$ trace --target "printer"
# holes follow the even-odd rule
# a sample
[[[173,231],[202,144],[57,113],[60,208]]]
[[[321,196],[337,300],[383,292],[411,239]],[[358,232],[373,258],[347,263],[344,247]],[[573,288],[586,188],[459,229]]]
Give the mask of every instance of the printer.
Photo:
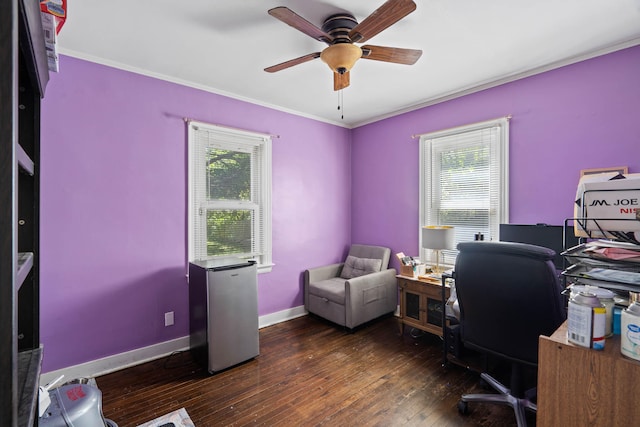
[[[640,239],[640,173],[630,174],[604,173],[583,176],[580,180],[577,189],[574,207],[574,233],[578,237],[615,239],[635,243]]]

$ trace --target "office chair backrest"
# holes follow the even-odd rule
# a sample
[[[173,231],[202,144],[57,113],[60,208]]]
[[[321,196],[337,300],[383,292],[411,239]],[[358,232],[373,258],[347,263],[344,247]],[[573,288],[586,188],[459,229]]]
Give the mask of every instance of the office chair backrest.
[[[551,335],[566,318],[562,291],[553,262],[555,252],[549,249],[528,244],[501,242],[465,242],[458,245],[459,252],[455,268],[455,283],[460,309],[461,337],[466,346],[512,360],[531,365],[537,364],[539,334]]]

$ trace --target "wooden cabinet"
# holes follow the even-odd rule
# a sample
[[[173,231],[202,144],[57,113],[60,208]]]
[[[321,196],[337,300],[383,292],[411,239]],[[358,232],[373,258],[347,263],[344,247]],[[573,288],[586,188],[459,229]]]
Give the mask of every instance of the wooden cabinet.
[[[42,353],[39,332],[39,173],[40,111],[41,101],[48,79],[47,61],[40,15],[39,1],[35,0],[9,0],[3,3],[3,11],[0,16],[0,127],[0,419],[3,426],[37,426],[37,400]]]
[[[640,395],[640,362],[622,356],[620,349],[621,340],[619,334],[606,339],[604,350],[600,351],[575,345],[567,341],[567,321],[549,337],[540,336],[539,341],[538,396],[537,426],[623,426],[640,425],[640,406],[637,402]],[[610,280],[594,280],[590,277],[592,269],[604,267],[609,270],[616,270],[621,266],[628,271],[629,264],[623,261],[594,259],[582,244],[571,249],[564,254],[571,266],[562,273],[568,283],[594,285],[615,290],[619,293],[625,291],[638,291],[634,285]]]
[[[540,336],[539,341],[539,351],[537,413],[537,426],[625,426],[638,425],[640,418],[640,406],[636,403],[640,392],[640,362],[629,359],[620,354],[620,336],[607,338],[603,352],[578,346],[567,341],[567,324],[566,322],[550,337]]]
[[[400,295],[400,332],[403,333],[405,325],[431,333],[442,337],[443,333],[442,322],[443,311],[442,294],[442,287],[441,282],[421,280],[406,276],[398,275],[397,278]],[[449,297],[449,288],[445,286],[445,298]]]

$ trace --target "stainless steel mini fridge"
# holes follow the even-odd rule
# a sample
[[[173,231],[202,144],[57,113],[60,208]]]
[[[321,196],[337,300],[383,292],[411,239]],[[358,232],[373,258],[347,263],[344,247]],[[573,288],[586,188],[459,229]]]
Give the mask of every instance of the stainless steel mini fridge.
[[[189,268],[190,348],[194,358],[212,374],[253,358],[259,355],[258,313],[257,302],[257,267],[255,262],[235,258],[191,262]]]

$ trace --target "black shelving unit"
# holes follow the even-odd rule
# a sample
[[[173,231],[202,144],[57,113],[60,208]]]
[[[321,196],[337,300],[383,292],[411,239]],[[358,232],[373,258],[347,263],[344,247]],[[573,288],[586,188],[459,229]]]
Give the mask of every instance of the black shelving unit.
[[[567,248],[565,243],[565,250],[562,254],[565,260],[566,267],[562,274],[566,286],[573,284],[580,284],[596,286],[612,290],[619,294],[625,295],[629,292],[640,293],[640,284],[627,281],[617,280],[615,276],[609,277],[602,277],[591,275],[591,269],[602,269],[614,271],[633,273],[634,278],[640,271],[640,263],[623,260],[615,260],[595,256],[591,253],[585,251],[585,243],[573,248]],[[614,238],[622,233],[612,234],[599,224],[608,224],[613,221],[622,222],[639,221],[635,219],[604,218],[570,218],[564,221],[566,226],[569,222],[579,223],[584,230],[588,220],[598,228],[593,235],[586,231],[587,239],[601,239]]]
[[[39,200],[40,108],[49,74],[38,0],[9,0],[3,3],[3,11],[0,15],[0,350],[0,418],[3,426],[37,426],[37,402],[42,352],[39,333]]]

